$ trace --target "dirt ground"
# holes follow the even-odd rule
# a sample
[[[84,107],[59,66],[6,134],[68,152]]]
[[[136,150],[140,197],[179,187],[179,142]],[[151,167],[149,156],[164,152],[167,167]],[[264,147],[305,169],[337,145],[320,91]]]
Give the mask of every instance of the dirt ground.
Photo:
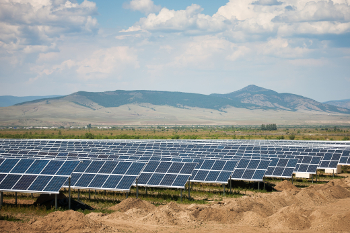
[[[0,232],[7,232],[169,232],[261,232],[350,232],[350,178],[333,180],[326,184],[319,184],[301,189],[297,188],[288,181],[281,182],[275,188],[281,192],[263,193],[257,193],[253,195],[239,198],[225,198],[221,201],[210,204],[178,204],[173,202],[157,207],[146,201],[138,199],[129,198],[109,209],[116,211],[110,214],[92,213],[85,215],[79,212],[71,211],[58,211],[28,222],[20,222],[0,221]]]

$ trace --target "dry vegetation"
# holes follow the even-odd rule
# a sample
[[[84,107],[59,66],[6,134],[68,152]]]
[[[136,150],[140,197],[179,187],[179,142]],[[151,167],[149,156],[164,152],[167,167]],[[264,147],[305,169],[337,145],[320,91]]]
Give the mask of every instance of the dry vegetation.
[[[280,126],[277,130],[261,130],[259,126],[241,126],[237,127],[233,126],[153,126],[147,127],[126,126],[122,127],[114,127],[101,129],[96,127],[89,129],[67,129],[63,128],[47,129],[0,129],[0,138],[21,138],[64,139],[277,139],[300,140],[350,140],[350,126],[323,126],[317,127],[313,126],[305,127],[295,127],[291,126],[287,127]]]

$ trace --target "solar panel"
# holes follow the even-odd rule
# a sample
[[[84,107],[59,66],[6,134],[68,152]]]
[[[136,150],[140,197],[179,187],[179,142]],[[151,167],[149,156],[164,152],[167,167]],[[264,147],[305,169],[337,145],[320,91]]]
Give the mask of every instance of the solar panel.
[[[265,174],[265,177],[287,178],[291,178],[295,169],[297,165],[298,159],[284,158],[270,158],[271,161]]]
[[[2,160],[0,172],[0,191],[17,192],[31,192],[54,193],[58,193],[61,188],[73,171],[78,165],[80,161],[69,160],[71,161],[45,160],[36,160],[23,158],[23,159],[7,159]],[[50,166],[46,165],[50,164]]]
[[[114,161],[104,160],[106,161],[96,161],[88,162],[87,161],[88,165],[78,166],[76,170],[72,173],[71,184],[71,188],[88,188],[105,190],[124,191],[129,191],[132,185],[146,164],[141,162],[136,162]],[[68,187],[68,181],[66,181],[63,187]],[[94,164],[99,168],[91,168]]]
[[[166,188],[164,187],[175,188],[184,188],[185,185],[193,171],[197,163],[170,162],[156,161],[150,161],[140,175],[138,179],[138,185],[146,187],[161,187]]]
[[[235,180],[256,181],[263,181],[263,179],[264,175],[267,170],[270,163],[270,161],[268,160],[256,159],[241,159],[234,170],[231,179]]]

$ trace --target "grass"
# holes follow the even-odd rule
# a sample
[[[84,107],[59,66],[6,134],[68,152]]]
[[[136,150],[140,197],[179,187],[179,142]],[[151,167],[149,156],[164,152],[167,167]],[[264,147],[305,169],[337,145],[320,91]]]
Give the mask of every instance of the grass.
[[[349,140],[350,136],[350,126],[307,126],[303,127],[289,126],[281,126],[276,130],[261,130],[259,126],[171,126],[151,126],[147,127],[137,126],[123,126],[121,127],[115,127],[104,129],[94,127],[90,129],[67,129],[63,128],[59,129],[0,129],[0,138],[16,138],[39,139],[272,139],[277,140],[281,139],[302,140]]]

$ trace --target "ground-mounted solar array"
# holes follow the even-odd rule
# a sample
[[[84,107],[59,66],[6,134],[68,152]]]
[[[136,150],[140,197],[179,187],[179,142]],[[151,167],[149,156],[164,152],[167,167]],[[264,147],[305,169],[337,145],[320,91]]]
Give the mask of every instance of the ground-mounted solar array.
[[[293,173],[302,173],[315,174],[318,169],[334,169],[341,165],[350,165],[350,142],[268,140],[35,140],[13,139],[0,139],[0,158],[25,159],[40,161],[63,161],[78,160],[82,162],[72,174],[71,186],[75,188],[107,189],[123,191],[129,190],[131,185],[136,185],[136,177],[138,186],[153,187],[183,188],[187,181],[214,183],[226,183],[230,179],[235,180],[262,181],[264,177],[291,178]],[[181,163],[183,167],[193,167],[191,171],[186,173],[179,169]],[[134,166],[139,166],[138,169],[130,169]],[[65,180],[65,187],[69,184]]]
[[[145,163],[138,162],[122,161],[112,160],[114,161],[98,160],[83,160],[75,170],[72,175],[70,186],[73,188],[100,189],[104,190],[125,191],[129,191],[131,186],[134,184],[136,179],[144,167]],[[70,183],[66,182],[64,187],[68,187]]]
[[[6,159],[0,159],[0,191],[17,192],[27,192],[58,193],[61,188],[78,165],[80,161],[74,160],[46,160],[24,159],[16,159],[8,158]]]

